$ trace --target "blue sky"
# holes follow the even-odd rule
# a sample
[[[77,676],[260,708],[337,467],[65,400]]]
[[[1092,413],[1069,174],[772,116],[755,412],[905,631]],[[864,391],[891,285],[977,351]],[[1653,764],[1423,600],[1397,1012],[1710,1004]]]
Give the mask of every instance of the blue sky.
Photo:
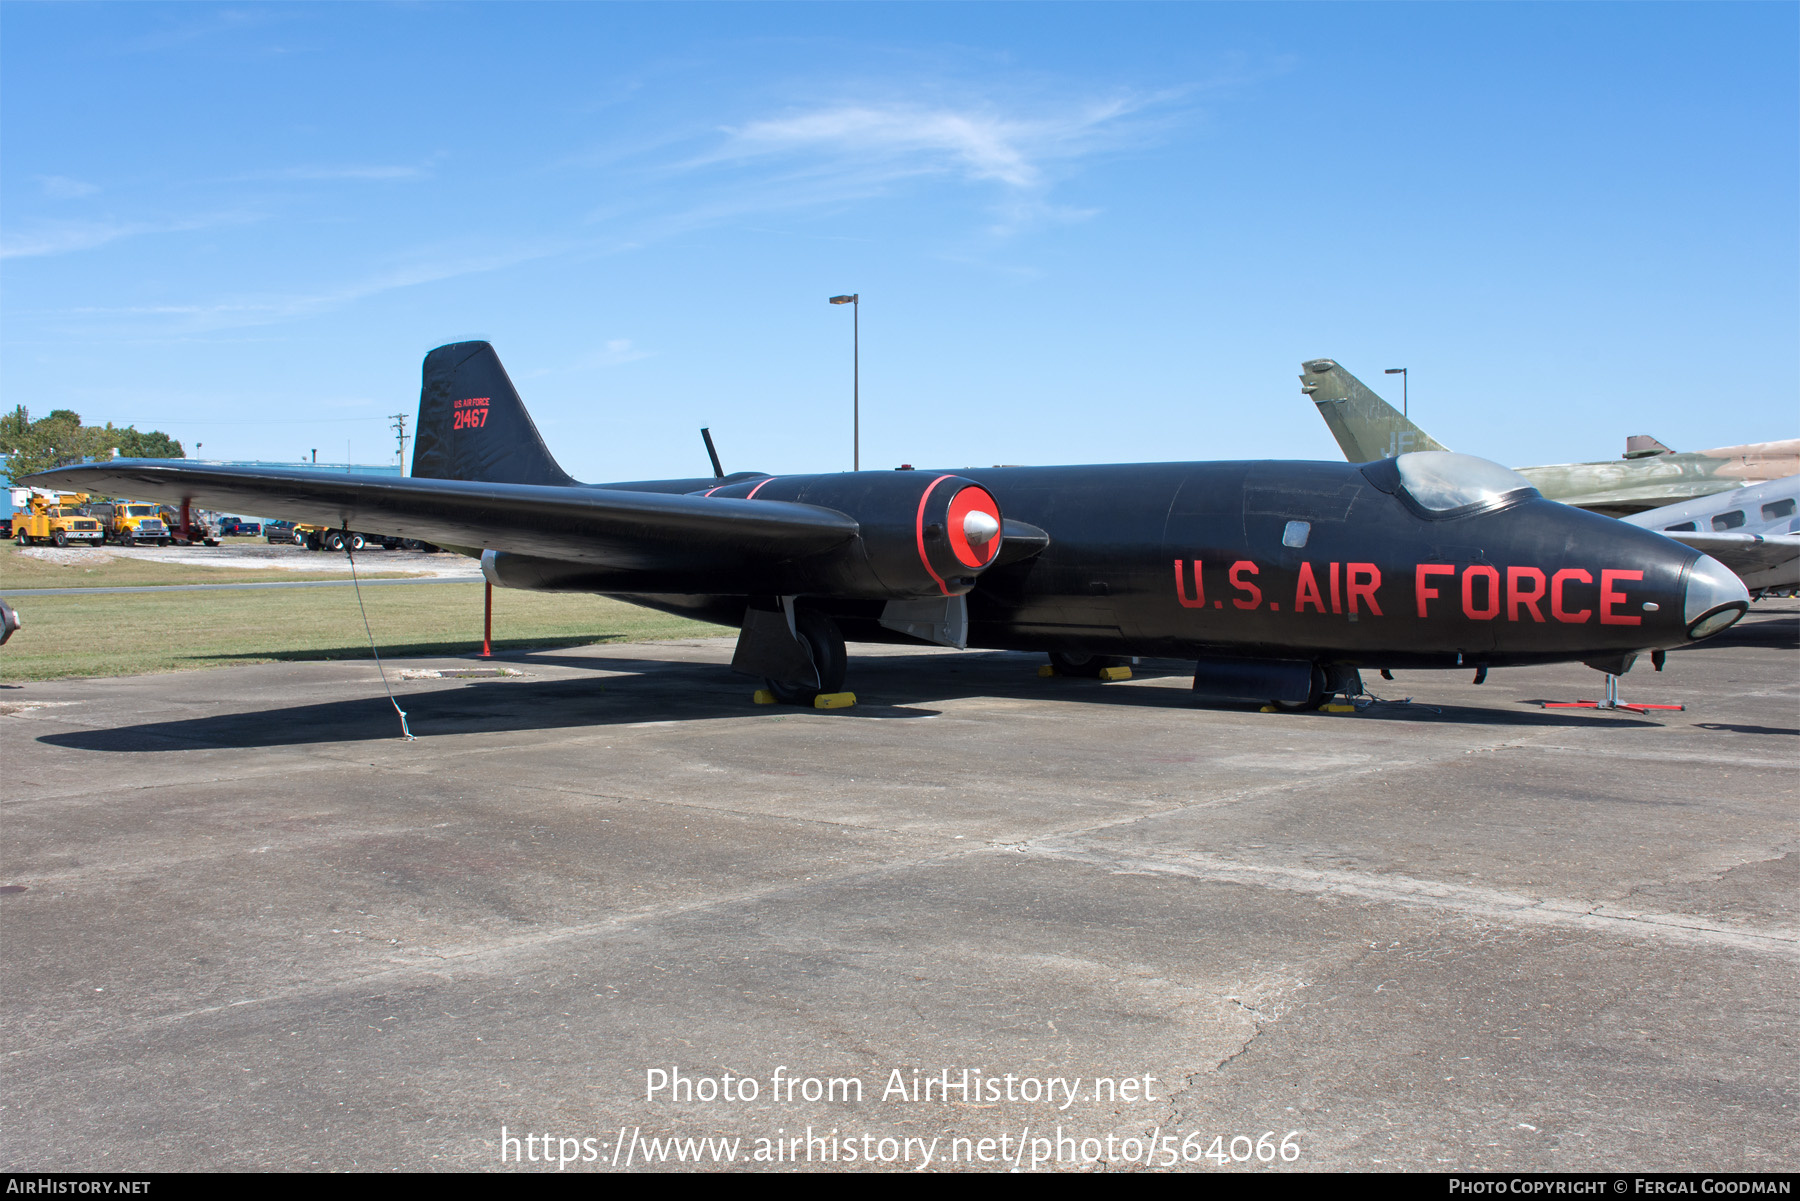
[[[1415,418],[1444,443],[1516,465],[1616,457],[1634,432],[1685,450],[1800,434],[1800,8],[1790,4],[1100,5],[49,5],[0,7],[0,403],[167,430],[205,457],[393,461],[387,414],[416,410],[421,356],[443,341],[492,339],[563,466],[587,480],[704,473],[698,426],[711,424],[728,468],[793,472],[850,466],[851,313],[826,297],[860,292],[865,466],[1339,456],[1297,381],[1300,360],[1327,354],[1397,401],[1383,368],[1410,367]]]

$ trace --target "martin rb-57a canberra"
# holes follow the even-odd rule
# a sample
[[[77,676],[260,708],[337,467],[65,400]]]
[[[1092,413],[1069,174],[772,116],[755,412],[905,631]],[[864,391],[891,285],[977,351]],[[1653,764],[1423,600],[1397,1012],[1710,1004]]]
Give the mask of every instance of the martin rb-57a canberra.
[[[783,476],[743,472],[696,479],[585,485],[570,479],[552,458],[490,345],[470,342],[440,347],[426,356],[412,477],[398,479],[130,459],[57,469],[32,477],[37,485],[148,497],[214,509],[276,513],[297,521],[421,540],[480,557],[488,581],[504,587],[603,594],[740,628],[733,669],[767,679],[780,699],[801,704],[845,686],[845,640],[1045,651],[1066,674],[1092,674],[1128,655],[1196,660],[1195,689],[1207,698],[1303,705],[1358,686],[1357,669],[1492,667],[1576,660],[1617,675],[1640,654],[1684,645],[1728,627],[1748,609],[1745,586],[1717,561],[1658,534],[1546,500],[1518,473],[1470,455],[1426,451],[1366,464],[1266,461],[862,472]]]

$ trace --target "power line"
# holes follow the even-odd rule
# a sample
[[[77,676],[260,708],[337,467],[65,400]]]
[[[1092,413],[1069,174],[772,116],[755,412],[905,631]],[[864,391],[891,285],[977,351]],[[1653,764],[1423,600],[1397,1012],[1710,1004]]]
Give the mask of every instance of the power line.
[[[307,424],[359,422],[385,420],[378,416],[359,417],[261,420],[217,420],[206,418],[159,419],[138,417],[134,422],[152,425],[240,425],[253,426],[283,424]]]

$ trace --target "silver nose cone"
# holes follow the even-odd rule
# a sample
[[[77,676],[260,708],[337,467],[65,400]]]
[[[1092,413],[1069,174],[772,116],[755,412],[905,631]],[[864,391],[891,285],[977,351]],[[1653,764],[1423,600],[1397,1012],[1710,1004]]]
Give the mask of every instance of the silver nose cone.
[[[1749,601],[1748,591],[1740,578],[1727,567],[1710,556],[1703,555],[1690,567],[1685,592],[1684,615],[1688,637],[1697,640],[1717,633],[1733,624],[1747,612]]]
[[[1000,524],[989,514],[980,510],[971,510],[964,516],[963,527],[965,538],[974,546],[984,546],[1000,532]]]

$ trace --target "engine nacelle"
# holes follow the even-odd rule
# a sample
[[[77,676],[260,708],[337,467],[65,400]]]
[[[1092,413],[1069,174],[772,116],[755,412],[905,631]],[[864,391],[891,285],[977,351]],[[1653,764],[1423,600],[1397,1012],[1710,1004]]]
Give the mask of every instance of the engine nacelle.
[[[998,559],[1003,541],[1001,512],[993,495],[974,481],[952,474],[902,471],[763,478],[712,489],[703,495],[748,499],[790,501],[837,510],[855,518],[861,530],[856,542],[819,560],[794,564],[802,573],[829,576],[786,591],[880,598],[963,595],[973,587],[977,577]]]

